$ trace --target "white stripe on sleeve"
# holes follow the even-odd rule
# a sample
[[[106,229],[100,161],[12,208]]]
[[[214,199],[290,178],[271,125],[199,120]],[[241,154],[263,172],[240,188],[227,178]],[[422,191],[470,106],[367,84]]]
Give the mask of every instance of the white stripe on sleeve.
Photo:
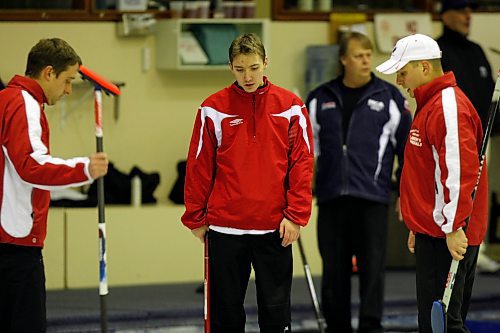
[[[452,232],[458,206],[458,202],[460,193],[460,173],[461,169],[460,160],[459,139],[458,128],[458,113],[454,88],[448,88],[442,91],[442,103],[446,134],[444,143],[445,147],[445,162],[448,173],[444,184],[449,191],[449,197],[450,201],[443,209],[443,213],[447,221],[447,223],[442,226],[442,231],[446,233]]]

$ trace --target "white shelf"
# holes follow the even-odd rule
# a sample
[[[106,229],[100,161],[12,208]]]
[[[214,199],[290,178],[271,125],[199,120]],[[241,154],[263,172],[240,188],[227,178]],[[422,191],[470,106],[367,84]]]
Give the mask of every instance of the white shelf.
[[[196,25],[222,25],[229,24],[234,25],[238,34],[251,33],[257,34],[262,40],[265,46],[267,46],[267,29],[268,19],[166,19],[159,20],[156,29],[156,66],[158,69],[175,70],[227,70],[227,64],[208,64],[204,65],[188,64],[182,63],[179,52],[180,48],[180,37],[182,32],[189,31]],[[226,54],[230,45],[226,45],[224,51]]]

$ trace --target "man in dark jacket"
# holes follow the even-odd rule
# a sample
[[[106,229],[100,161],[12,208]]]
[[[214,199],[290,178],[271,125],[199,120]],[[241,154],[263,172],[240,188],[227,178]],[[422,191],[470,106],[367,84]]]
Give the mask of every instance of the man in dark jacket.
[[[444,72],[453,71],[458,85],[463,90],[474,106],[480,116],[483,129],[485,132],[487,124],[489,107],[494,88],[491,67],[481,46],[469,40],[468,37],[470,30],[472,9],[477,8],[477,3],[472,0],[442,0],[441,16],[443,24],[443,33],[437,40],[442,52],[442,65]],[[491,259],[485,253],[485,245],[481,245],[477,265],[478,270],[484,272],[492,273],[500,270],[500,264]],[[497,113],[492,133],[500,131],[500,119]]]
[[[485,130],[488,116],[489,107],[494,88],[494,81],[492,77],[491,67],[481,46],[469,40],[472,9],[477,8],[477,2],[466,0],[442,0],[441,18],[443,23],[443,32],[437,41],[443,53],[442,58],[442,65],[445,72],[450,71],[454,72],[458,85],[465,93],[471,101],[480,116],[484,131]]]
[[[352,332],[351,321],[351,298],[350,281],[352,269],[351,257],[355,254],[359,265],[360,287],[359,332],[382,332],[381,320],[383,311],[384,273],[388,210],[394,161],[396,154],[399,162],[398,179],[401,171],[404,147],[411,121],[411,116],[404,98],[396,87],[374,76],[371,71],[372,57],[372,44],[364,34],[353,32],[345,35],[339,44],[339,59],[344,73],[335,79],[320,86],[310,93],[306,104],[309,110],[314,133],[317,156],[316,192],[318,207],[318,244],[323,263],[322,290],[322,301],[324,314],[330,332]]]

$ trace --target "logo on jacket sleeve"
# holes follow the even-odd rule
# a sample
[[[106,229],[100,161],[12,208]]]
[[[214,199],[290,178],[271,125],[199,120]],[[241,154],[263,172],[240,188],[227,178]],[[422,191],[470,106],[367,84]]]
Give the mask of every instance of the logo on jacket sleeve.
[[[484,66],[480,66],[479,69],[479,73],[481,78],[485,78],[489,77],[490,74],[489,73],[486,67]]]
[[[377,101],[373,99],[368,99],[367,104],[370,109],[374,111],[378,112],[382,111],[385,107],[385,104],[381,101]]]
[[[409,140],[410,143],[415,146],[420,147],[422,146],[422,142],[420,137],[419,130],[417,129],[411,129],[409,135],[410,135]]]
[[[243,119],[238,118],[238,119],[231,120],[230,123],[229,121],[230,126],[234,126],[243,124]]]

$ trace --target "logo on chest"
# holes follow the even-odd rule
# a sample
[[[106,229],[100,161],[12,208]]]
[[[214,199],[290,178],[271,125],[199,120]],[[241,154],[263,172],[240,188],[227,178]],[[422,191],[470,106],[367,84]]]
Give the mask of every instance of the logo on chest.
[[[480,66],[479,69],[479,73],[481,78],[483,78],[483,79],[488,77],[489,75],[489,73],[486,67],[484,66]]]
[[[229,121],[230,126],[234,126],[243,124],[243,119],[238,118],[238,119],[231,120],[230,123]]]
[[[379,112],[383,110],[385,106],[385,104],[381,101],[377,101],[372,99],[368,99],[367,104],[370,109],[374,111]]]
[[[332,109],[336,108],[336,102],[334,101],[328,101],[330,102],[325,102],[321,104],[321,110]]]
[[[409,135],[409,142],[413,145],[419,147],[423,146],[422,145],[422,142],[420,137],[419,130],[417,129],[411,129]]]

